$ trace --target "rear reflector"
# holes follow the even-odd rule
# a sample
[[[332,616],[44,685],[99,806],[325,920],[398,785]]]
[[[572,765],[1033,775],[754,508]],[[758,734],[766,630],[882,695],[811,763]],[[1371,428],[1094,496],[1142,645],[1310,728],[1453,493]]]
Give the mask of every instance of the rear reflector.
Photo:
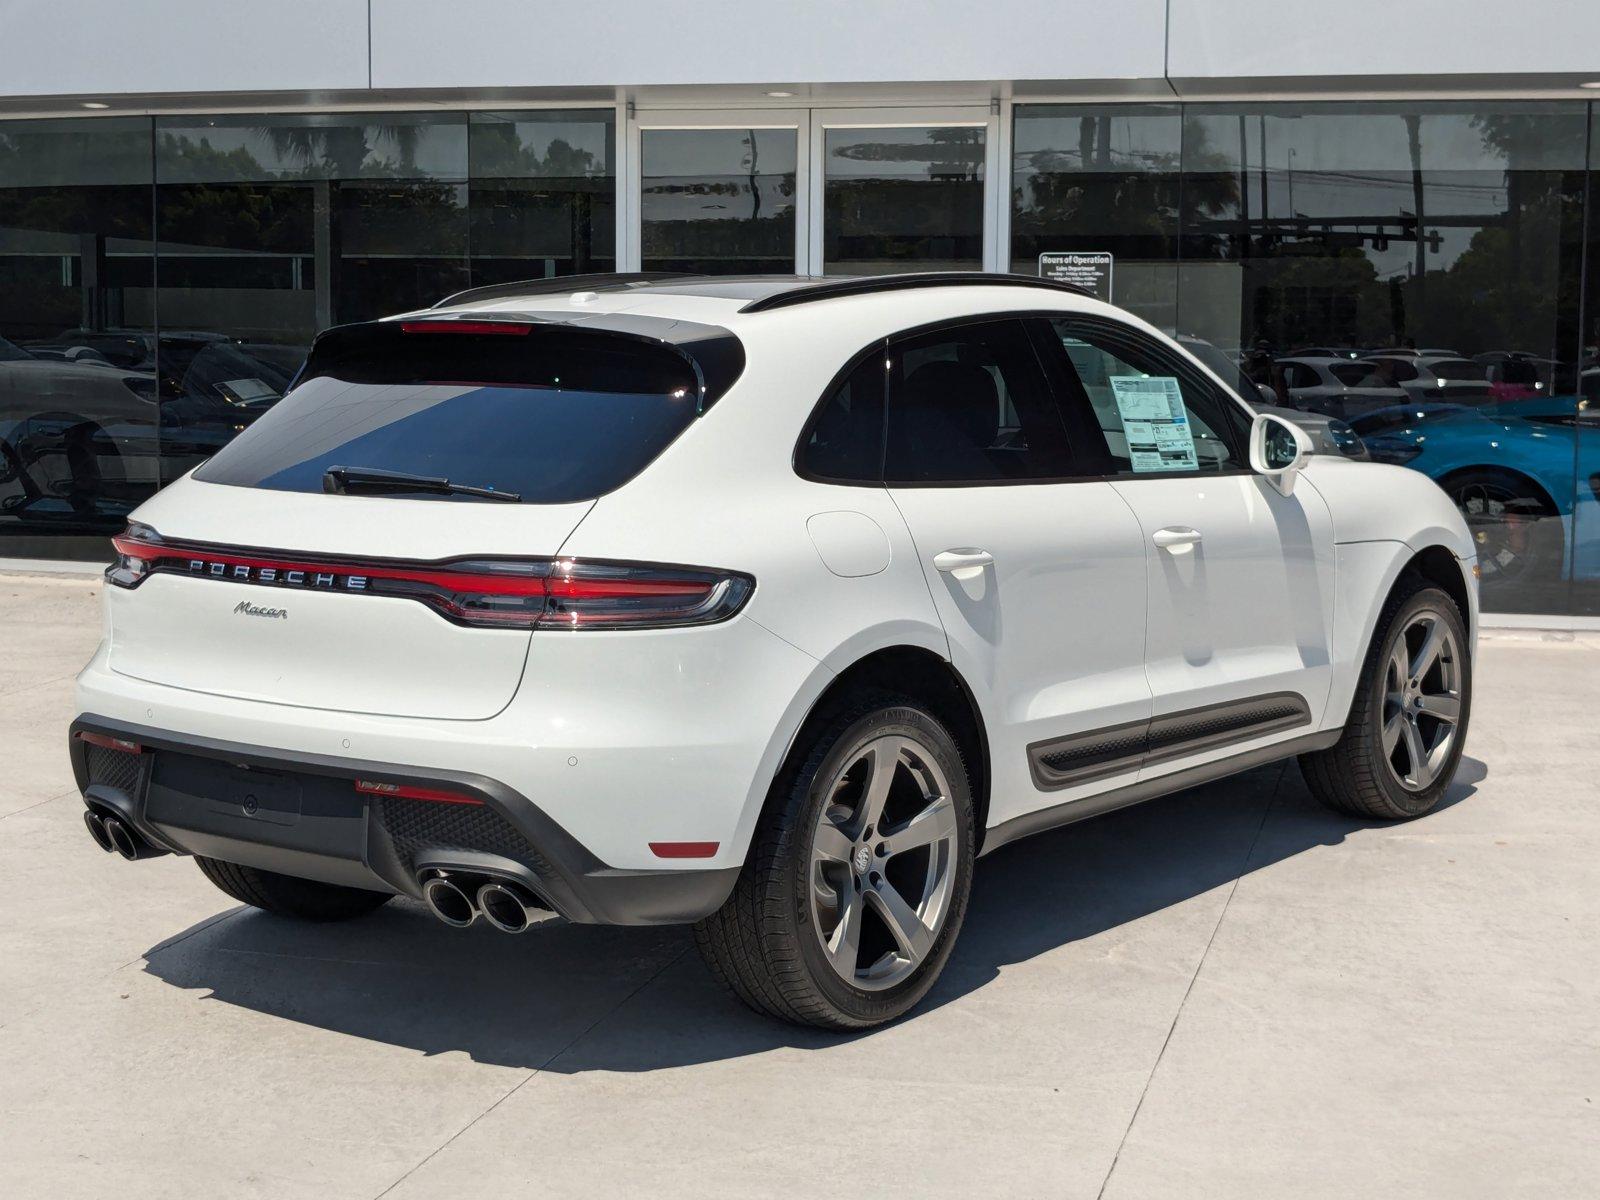
[[[403,334],[509,335],[527,335],[532,328],[531,324],[515,322],[452,320],[402,321],[401,327]]]
[[[713,857],[717,853],[720,843],[715,841],[702,842],[650,842],[649,846],[653,854],[659,858],[670,859],[696,859]]]
[[[558,559],[464,559],[424,563],[289,556],[270,551],[188,545],[166,541],[146,526],[133,526],[112,540],[119,559],[106,575],[109,584],[135,589],[154,573],[286,589],[412,600],[425,604],[456,624],[491,628],[597,630],[674,627],[709,624],[727,619],[740,609],[753,590],[755,581],[742,573],[703,568]]]
[[[131,740],[84,730],[77,733],[78,739],[92,745],[125,753],[136,754],[142,754],[142,745]]]
[[[462,793],[444,790],[359,779],[353,782],[357,792],[439,803],[484,806],[485,800]]]

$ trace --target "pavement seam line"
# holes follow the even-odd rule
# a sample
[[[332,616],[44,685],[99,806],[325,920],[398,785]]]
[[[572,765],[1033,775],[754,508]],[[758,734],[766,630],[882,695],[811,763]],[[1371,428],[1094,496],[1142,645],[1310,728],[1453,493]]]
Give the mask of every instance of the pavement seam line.
[[[22,808],[0,815],[0,820],[4,820],[63,799],[77,793],[75,787],[37,801]]]
[[[539,1064],[528,1071],[523,1078],[379,1193],[373,1200],[382,1200],[445,1149],[519,1091],[524,1086],[591,1033],[680,960],[687,952],[686,946],[608,1009],[602,1013]]]
[[[1240,883],[1248,871],[1268,817],[1275,806],[1288,765],[1286,759],[1263,807],[1261,815],[1239,870],[1230,886],[1224,903],[1169,1026],[1102,1183],[1096,1194],[1096,1200],[1103,1200],[1127,1141],[1135,1124],[1201,971],[1225,919]]]

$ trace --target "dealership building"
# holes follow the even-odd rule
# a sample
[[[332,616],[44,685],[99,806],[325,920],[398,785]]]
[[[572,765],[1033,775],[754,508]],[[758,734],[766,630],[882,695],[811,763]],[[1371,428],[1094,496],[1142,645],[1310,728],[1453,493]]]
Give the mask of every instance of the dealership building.
[[[154,0],[58,0],[0,8],[0,560],[105,560],[109,537],[144,496],[212,453],[280,397],[318,329],[431,304],[465,287],[600,271],[854,274],[947,269],[1009,271],[1073,280],[1180,337],[1251,399],[1330,417],[1351,452],[1427,472],[1458,501],[1480,543],[1486,609],[1504,620],[1588,624],[1600,611],[1600,6],[1589,0],[1484,5],[1434,0],[1173,0],[816,1],[784,6],[709,0],[429,3],[422,0]]]

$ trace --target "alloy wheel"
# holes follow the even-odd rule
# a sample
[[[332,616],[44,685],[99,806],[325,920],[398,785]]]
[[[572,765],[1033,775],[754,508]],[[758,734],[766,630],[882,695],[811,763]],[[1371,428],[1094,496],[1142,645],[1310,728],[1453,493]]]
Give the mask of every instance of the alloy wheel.
[[[911,976],[932,951],[948,913],[957,868],[959,825],[947,778],[927,746],[905,735],[884,735],[867,742],[834,774],[812,840],[807,883],[812,922],[826,959],[841,978],[856,988],[873,992],[890,988]]]
[[[1434,783],[1450,757],[1458,735],[1461,716],[1462,657],[1457,638],[1440,613],[1426,609],[1412,617],[1392,641],[1385,669],[1382,732],[1383,755],[1399,784],[1410,792],[1422,792]]]

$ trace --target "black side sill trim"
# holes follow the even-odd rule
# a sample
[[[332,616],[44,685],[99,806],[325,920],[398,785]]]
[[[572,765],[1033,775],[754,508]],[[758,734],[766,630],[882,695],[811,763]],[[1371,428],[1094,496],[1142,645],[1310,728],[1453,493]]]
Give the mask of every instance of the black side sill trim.
[[[1031,777],[1040,790],[1054,790],[1233,745],[1310,723],[1310,710],[1304,698],[1293,692],[1280,692],[1206,706],[1031,744],[1027,747]]]
[[[1093,298],[1087,290],[1061,281],[1009,273],[967,272],[926,272],[863,277],[847,277],[800,284],[792,288],[750,301],[739,309],[739,313],[759,313],[829,299],[922,288],[957,286],[991,286],[1040,288]]]
[[[1012,841],[1196,786],[1277,761],[1332,747],[1344,733],[1342,728],[1309,734],[1108,791],[1102,794],[1068,802],[1017,817],[988,829],[980,854],[986,854]]]

